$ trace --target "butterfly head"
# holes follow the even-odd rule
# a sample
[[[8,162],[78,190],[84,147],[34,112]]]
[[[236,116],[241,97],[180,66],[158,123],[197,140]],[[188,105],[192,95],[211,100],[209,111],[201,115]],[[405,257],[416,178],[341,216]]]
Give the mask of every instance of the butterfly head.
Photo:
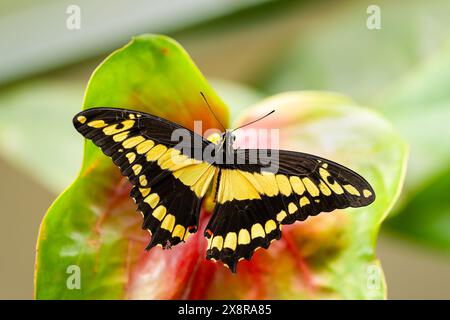
[[[227,132],[217,133],[217,132],[212,134],[207,137],[207,141],[208,140],[213,143],[218,145],[227,143],[228,142],[235,142],[236,138],[232,131],[225,131]]]
[[[226,131],[222,133],[221,134],[221,140],[224,140],[226,144],[227,141],[234,142],[236,140],[236,136],[234,135],[232,131]]]
[[[221,141],[227,150],[231,150],[233,147],[236,137],[233,133],[234,132],[230,131],[227,130],[221,134]]]

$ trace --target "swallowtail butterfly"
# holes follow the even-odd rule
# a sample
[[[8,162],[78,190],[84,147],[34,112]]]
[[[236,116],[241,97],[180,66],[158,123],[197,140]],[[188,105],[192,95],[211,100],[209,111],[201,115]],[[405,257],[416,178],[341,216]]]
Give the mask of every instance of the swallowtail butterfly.
[[[214,194],[215,208],[203,234],[208,240],[207,259],[220,260],[235,273],[239,259],[251,259],[255,250],[262,247],[267,249],[272,241],[281,238],[281,224],[291,224],[298,220],[303,221],[308,217],[342,208],[367,206],[375,200],[374,190],[364,178],[346,167],[329,160],[305,153],[278,150],[277,172],[273,172],[265,158],[274,151],[256,149],[233,149],[234,136],[232,132],[226,131],[218,142],[214,143],[189,130],[185,129],[195,143],[189,146],[172,140],[172,131],[184,128],[173,122],[147,113],[115,108],[93,108],[81,112],[73,118],[75,129],[100,148],[105,155],[109,156],[133,185],[131,194],[144,218],[142,227],[150,231],[152,238],[147,250],[158,244],[165,248],[185,242],[189,235],[197,231],[202,201],[209,189]],[[215,159],[205,159],[200,156],[206,148],[213,148]],[[230,157],[233,161],[225,163],[214,160]],[[256,153],[256,159],[249,159]]]

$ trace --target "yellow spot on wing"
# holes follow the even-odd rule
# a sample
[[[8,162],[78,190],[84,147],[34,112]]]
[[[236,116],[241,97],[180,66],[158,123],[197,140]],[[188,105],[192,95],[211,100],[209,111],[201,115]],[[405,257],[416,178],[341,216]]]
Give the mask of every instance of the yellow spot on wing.
[[[279,212],[276,217],[277,221],[281,222],[281,220],[282,222],[287,215],[287,213],[283,210]]]
[[[155,193],[151,194],[143,201],[149,204],[151,208],[155,208],[158,203],[159,203],[160,199],[158,194]]]
[[[148,152],[146,155],[147,162],[148,161],[156,161],[161,155],[165,153],[167,149],[164,145],[158,144],[149,151]]]
[[[343,185],[343,187],[346,191],[352,195],[359,196],[360,196],[360,194],[358,190],[351,185],[349,184],[345,185]]]
[[[260,237],[264,238],[265,236],[264,230],[261,224],[257,223],[253,225],[251,229],[251,235],[252,239],[254,239]]]
[[[160,205],[153,211],[152,215],[161,222],[165,215],[167,210],[166,209],[164,206]]]
[[[106,126],[107,124],[102,120],[96,120],[89,122],[87,125],[94,128],[102,128]]]
[[[298,211],[298,207],[292,202],[290,204],[289,202],[288,208],[288,212],[291,214],[296,213],[294,212]]]
[[[222,249],[223,243],[223,237],[221,236],[215,236],[212,241],[212,248],[216,248],[220,251]]]
[[[305,196],[304,196],[300,199],[299,203],[301,207],[305,206],[306,205],[310,204],[310,203],[309,199]]]
[[[141,192],[142,197],[146,197],[150,192],[150,188],[139,188],[140,194]]]
[[[116,142],[120,142],[124,140],[128,137],[129,131],[124,131],[126,132],[122,132],[113,136],[113,140]]]
[[[136,150],[138,154],[143,154],[147,152],[154,146],[154,142],[151,140],[145,140],[145,141],[136,146]]]
[[[224,248],[228,248],[234,250],[236,249],[237,243],[237,234],[234,232],[229,232],[226,236],[224,244]]]
[[[308,192],[309,193],[314,197],[319,196],[319,190],[315,184],[310,179],[306,177],[307,178],[303,178],[302,180]]]
[[[212,242],[213,238],[211,237],[206,241],[208,241],[207,245],[207,249],[211,249]]]
[[[242,229],[239,231],[238,242],[241,245],[245,245],[250,243],[250,235],[249,231],[245,229]]]
[[[331,189],[331,190],[337,194],[342,194],[344,191],[340,185],[335,181],[332,183],[329,182],[327,178],[331,176],[329,172],[326,170],[322,168],[320,168],[319,171],[321,177],[325,182]]]
[[[136,154],[132,152],[130,152],[126,154],[126,156],[130,164],[135,161],[136,158]]]
[[[280,193],[286,196],[289,196],[292,192],[292,190],[291,185],[287,176],[281,174],[277,174],[276,177],[276,179]]]
[[[167,214],[164,219],[161,225],[161,228],[168,230],[170,232],[172,232],[173,229],[175,224],[175,216],[171,214]]]
[[[142,165],[138,164],[134,165],[133,165],[132,169],[135,175],[137,176],[140,172],[142,169]]]
[[[180,237],[178,238],[183,239],[184,233],[185,233],[185,229],[184,226],[177,224],[179,225],[176,225],[172,234],[172,237]]]
[[[78,116],[77,118],[78,122],[82,123],[83,125],[87,119],[85,118],[87,117],[82,116]]]
[[[290,179],[290,181],[292,188],[296,194],[301,195],[305,192],[305,187],[300,178],[296,176],[291,176]]]
[[[122,143],[123,147],[127,149],[134,147],[139,144],[145,140],[145,138],[141,136],[137,136],[129,138]]]
[[[268,234],[277,228],[277,225],[275,221],[271,219],[272,220],[268,220],[265,225],[265,230],[266,234]]]
[[[142,186],[146,186],[148,182],[145,175],[141,175],[139,178],[139,181]]]
[[[373,194],[372,193],[370,190],[364,189],[363,192],[364,197],[368,198],[369,197]]]
[[[134,126],[135,121],[131,120],[126,120],[118,124],[111,125],[103,129],[104,134],[109,135],[113,135],[129,129]],[[120,125],[122,127],[118,128],[116,128]]]
[[[322,193],[327,196],[331,195],[331,191],[327,185],[321,180],[319,184],[319,188]]]

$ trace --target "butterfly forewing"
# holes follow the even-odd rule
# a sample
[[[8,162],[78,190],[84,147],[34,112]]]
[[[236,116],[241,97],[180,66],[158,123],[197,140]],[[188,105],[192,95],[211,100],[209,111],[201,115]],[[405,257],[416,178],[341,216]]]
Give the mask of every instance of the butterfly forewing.
[[[73,122],[76,129],[85,137],[93,141],[119,167],[122,174],[127,177],[133,185],[131,196],[137,204],[139,210],[143,215],[143,228],[149,230],[153,237],[147,249],[159,244],[166,248],[186,240],[188,236],[197,230],[200,210],[202,199],[215,173],[216,168],[210,164],[194,158],[195,152],[192,148],[188,153],[178,146],[178,142],[171,139],[173,131],[183,127],[161,118],[138,112],[111,108],[94,108],[82,112],[75,116]],[[201,139],[201,148],[209,143]],[[186,129],[184,130],[194,138],[194,133]]]

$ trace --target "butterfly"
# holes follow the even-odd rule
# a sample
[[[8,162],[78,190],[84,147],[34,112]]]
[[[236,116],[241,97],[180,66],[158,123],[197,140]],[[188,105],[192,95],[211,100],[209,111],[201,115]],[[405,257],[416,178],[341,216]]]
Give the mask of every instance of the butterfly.
[[[122,174],[127,177],[133,186],[130,193],[143,217],[142,228],[148,230],[152,236],[146,250],[158,245],[169,248],[187,240],[189,236],[197,231],[202,202],[209,190],[214,196],[215,207],[203,234],[209,240],[205,258],[221,262],[235,273],[239,260],[244,259],[250,260],[255,250],[261,247],[267,249],[271,242],[281,238],[281,225],[293,223],[321,213],[349,207],[367,206],[375,200],[374,190],[364,178],[346,167],[329,160],[309,154],[285,150],[237,149],[233,147],[235,137],[232,131],[224,131],[217,141],[210,141],[194,132],[166,119],[142,112],[116,108],[93,108],[81,112],[74,116],[73,123],[77,131],[96,145],[118,166]],[[188,143],[173,138],[173,133],[181,130]],[[211,157],[204,157],[205,150],[211,150]],[[273,153],[277,156],[273,167]]]

